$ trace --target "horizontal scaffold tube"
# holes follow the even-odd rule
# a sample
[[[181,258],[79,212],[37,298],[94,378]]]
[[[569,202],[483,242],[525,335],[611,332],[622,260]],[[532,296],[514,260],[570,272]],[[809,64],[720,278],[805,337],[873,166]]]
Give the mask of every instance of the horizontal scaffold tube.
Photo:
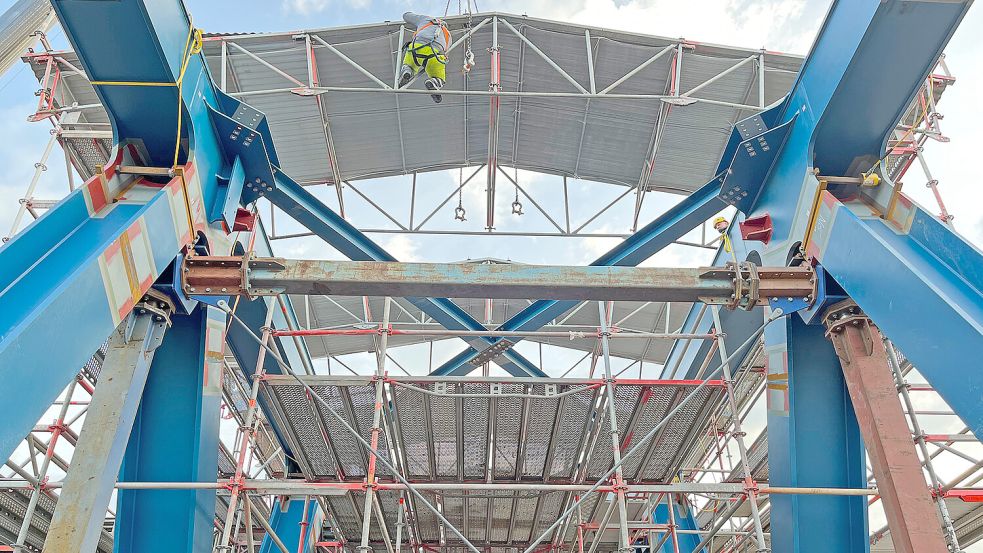
[[[477,298],[699,302],[746,307],[765,304],[772,298],[813,300],[816,275],[809,266],[761,268],[745,263],[740,266],[689,268],[598,266],[558,266],[499,263],[415,263],[360,261],[290,260],[279,258],[252,258],[217,256],[190,256],[184,260],[183,287],[188,295],[242,295],[253,296],[279,294],[361,296]]]
[[[437,329],[400,329],[392,327],[372,329],[345,329],[331,328],[288,330],[276,331],[272,334],[279,336],[325,336],[338,335],[347,336],[388,334],[393,335],[447,337],[474,336],[534,338],[566,338],[570,339],[599,337],[599,332],[577,331],[512,331],[500,330],[478,331],[464,331]],[[670,340],[687,339],[711,340],[717,338],[716,334],[655,333],[649,332],[621,331],[613,328],[609,339],[665,339]]]
[[[247,480],[242,480],[241,488],[249,491],[266,495],[342,495],[354,491],[364,491],[365,482],[309,482],[301,480]],[[419,482],[411,484],[418,490],[447,492],[458,491],[508,491],[532,493],[565,492],[582,492],[591,488],[589,484],[531,483],[516,482]],[[705,483],[684,482],[665,484],[625,484],[629,493],[685,493],[742,495],[747,491],[743,483]],[[879,494],[876,488],[770,487],[759,484],[757,494],[864,496],[873,496]],[[116,489],[180,490],[197,489],[227,489],[233,486],[227,479],[214,482],[117,482]],[[33,484],[26,480],[0,479],[0,489],[33,489]],[[399,491],[406,489],[406,485],[398,482],[379,482],[375,483],[379,490]],[[54,489],[62,487],[63,481],[46,482],[45,488]],[[608,485],[596,488],[597,492],[613,492],[616,486]]]

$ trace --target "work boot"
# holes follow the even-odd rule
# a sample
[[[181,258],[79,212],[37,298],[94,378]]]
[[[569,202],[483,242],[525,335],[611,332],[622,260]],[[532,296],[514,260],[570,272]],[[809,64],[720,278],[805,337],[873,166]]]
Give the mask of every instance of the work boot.
[[[433,91],[439,91],[442,87],[444,83],[444,80],[436,77],[430,77],[425,83],[426,89]],[[431,97],[435,103],[441,103],[443,97],[439,94],[432,94]]]
[[[402,88],[407,85],[412,78],[413,74],[412,70],[409,66],[404,64],[401,68],[400,76],[399,81],[398,88]]]

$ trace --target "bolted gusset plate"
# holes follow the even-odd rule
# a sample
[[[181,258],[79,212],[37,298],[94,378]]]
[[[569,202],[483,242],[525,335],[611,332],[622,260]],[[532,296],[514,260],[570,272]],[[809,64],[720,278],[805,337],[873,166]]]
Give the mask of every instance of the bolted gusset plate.
[[[794,123],[795,118],[781,125],[741,141],[725,174],[720,194],[721,199],[746,214],[750,214]],[[742,135],[758,129],[749,127],[742,131],[738,131]]]

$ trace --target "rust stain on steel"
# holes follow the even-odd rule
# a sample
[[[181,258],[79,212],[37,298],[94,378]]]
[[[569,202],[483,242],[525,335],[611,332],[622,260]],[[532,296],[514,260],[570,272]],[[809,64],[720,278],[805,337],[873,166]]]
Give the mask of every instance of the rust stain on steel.
[[[727,268],[700,268],[557,266],[464,263],[460,264],[350,261],[285,260],[277,258],[257,258],[246,260],[234,257],[189,257],[183,269],[185,291],[189,294],[209,295],[230,294],[262,295],[279,292],[300,294],[409,296],[499,298],[539,298],[565,300],[696,301],[702,298],[727,298],[733,293],[735,272]],[[768,296],[805,297],[812,295],[815,274],[807,267],[759,269],[760,303],[766,302]]]
[[[947,550],[932,499],[900,401],[879,329],[849,300],[832,308],[826,315],[827,332],[839,357],[848,390],[871,463],[895,548],[900,553],[943,552]]]

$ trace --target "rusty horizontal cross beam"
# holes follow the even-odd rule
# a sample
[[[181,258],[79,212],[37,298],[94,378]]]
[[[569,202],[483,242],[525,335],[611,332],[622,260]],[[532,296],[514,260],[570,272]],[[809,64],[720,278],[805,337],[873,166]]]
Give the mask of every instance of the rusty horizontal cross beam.
[[[199,256],[186,258],[183,269],[183,287],[188,295],[241,295],[254,296],[280,294],[366,296],[650,301],[701,302],[747,308],[765,304],[771,297],[813,300],[815,276],[810,267],[759,268],[744,264],[740,266],[692,268],[527,265],[521,264],[367,262],[361,261],[288,260],[280,258],[252,258],[213,256]]]

